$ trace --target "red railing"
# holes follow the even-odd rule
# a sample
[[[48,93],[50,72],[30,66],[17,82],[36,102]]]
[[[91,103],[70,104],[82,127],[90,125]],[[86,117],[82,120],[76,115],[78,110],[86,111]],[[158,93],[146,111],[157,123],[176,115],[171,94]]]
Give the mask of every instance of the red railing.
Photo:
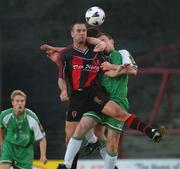
[[[168,92],[167,88],[170,80],[173,75],[180,75],[180,69],[161,68],[160,68],[139,68],[138,75],[139,76],[147,75],[148,74],[152,75],[155,74],[155,75],[159,74],[161,75],[162,73],[162,79],[159,88],[159,90],[156,97],[150,114],[150,118],[148,123],[152,125],[155,121],[157,117],[160,107],[161,103],[165,93]],[[166,129],[166,135],[180,135],[180,128],[176,128],[178,129]],[[135,130],[127,129],[129,130],[125,131],[124,135],[132,135],[137,136],[144,135],[140,132]],[[121,138],[119,146],[119,150],[120,158],[124,158],[123,144],[123,138]],[[173,98],[169,97],[170,99],[168,105],[168,109],[171,110],[172,110],[172,103],[171,105],[172,99]],[[170,96],[171,96],[171,93],[166,93]]]
[[[160,106],[162,99],[165,93],[168,86],[169,81],[173,74],[174,75],[180,75],[180,69],[175,69],[159,68],[144,68],[139,69],[138,75],[153,74],[162,74],[163,77],[160,85],[158,93],[155,100],[154,105],[152,109],[150,118],[149,123],[151,126],[153,123],[156,119]]]

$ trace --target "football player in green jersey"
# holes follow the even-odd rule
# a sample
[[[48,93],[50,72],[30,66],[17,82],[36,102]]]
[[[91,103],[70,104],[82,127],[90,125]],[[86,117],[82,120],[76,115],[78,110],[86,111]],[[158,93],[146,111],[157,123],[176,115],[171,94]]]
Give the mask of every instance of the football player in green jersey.
[[[16,168],[21,169],[32,169],[32,165],[34,156],[34,150],[33,145],[35,141],[39,141],[40,145],[40,161],[45,164],[47,162],[46,153],[46,142],[45,133],[36,114],[29,109],[25,108],[26,103],[26,99],[27,97],[25,93],[20,90],[14,90],[11,95],[11,98],[12,108],[7,109],[1,112],[0,117],[0,138],[1,156],[0,160],[1,164],[1,169],[10,169],[12,165]]]
[[[126,50],[121,50],[119,51],[115,50],[114,45],[114,40],[108,34],[108,36],[102,33],[100,33],[99,35],[98,33],[98,38],[106,43],[106,47],[105,51],[108,55],[109,59],[109,62],[104,62],[102,65],[103,73],[101,70],[99,77],[101,83],[105,88],[108,93],[110,93],[110,98],[115,102],[122,108],[128,112],[129,106],[127,95],[128,91],[127,87],[128,83],[128,75],[136,75],[137,71],[137,66],[135,62],[130,53]],[[117,158],[120,133],[123,131],[124,122],[122,121],[117,120],[114,118],[110,116],[105,115],[101,113],[91,111],[86,113],[85,112],[84,116],[92,118],[94,118],[98,123],[106,125],[108,129],[107,138],[107,144],[106,151],[103,151],[105,158],[105,168],[113,168]],[[115,66],[113,65],[118,65],[118,68],[114,69],[116,68],[111,69],[111,66]],[[119,67],[124,67],[124,69],[119,70]]]

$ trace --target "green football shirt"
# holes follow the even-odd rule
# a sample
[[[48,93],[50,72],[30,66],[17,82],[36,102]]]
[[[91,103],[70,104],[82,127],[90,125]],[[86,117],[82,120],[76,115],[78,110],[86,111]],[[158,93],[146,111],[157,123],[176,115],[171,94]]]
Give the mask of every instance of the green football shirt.
[[[38,118],[35,113],[30,110],[26,108],[25,109],[23,113],[19,116],[17,117],[13,111],[12,107],[1,112],[0,117],[0,128],[2,128],[5,130],[4,141],[8,141],[10,143],[15,144],[21,146],[26,146],[30,144],[34,143],[35,140],[39,140],[43,138],[45,135],[45,134],[41,125]]]
[[[110,95],[111,99],[118,103],[122,103],[122,100],[124,103],[127,110],[129,106],[129,105],[127,97],[128,91],[128,75],[124,74],[121,75],[117,77],[111,77],[105,76],[101,71],[100,76],[100,78],[101,84],[105,87],[107,91]],[[130,53],[126,50],[122,50],[118,51],[114,50],[109,54],[109,60],[111,64],[120,65],[126,63],[132,64],[136,66],[136,64]]]
[[[113,96],[120,97],[127,97],[127,93],[128,91],[127,87],[128,83],[128,76],[124,74],[117,77],[112,77],[114,78],[106,76],[102,73],[101,74],[101,78],[100,76],[101,82],[101,84],[106,87],[107,92],[111,94],[112,98]],[[119,65],[122,64],[122,58],[121,54],[117,51],[113,50],[109,55],[109,60],[111,64]]]

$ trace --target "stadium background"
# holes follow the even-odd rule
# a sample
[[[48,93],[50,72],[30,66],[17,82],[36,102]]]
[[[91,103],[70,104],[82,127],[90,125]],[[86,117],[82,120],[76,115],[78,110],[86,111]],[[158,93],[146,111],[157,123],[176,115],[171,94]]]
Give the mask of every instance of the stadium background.
[[[59,100],[59,92],[57,84],[58,70],[56,66],[39,50],[39,46],[44,43],[58,46],[62,46],[71,43],[71,39],[69,35],[70,25],[75,21],[84,19],[85,11],[92,6],[100,6],[105,10],[106,16],[105,22],[100,28],[109,33],[115,38],[117,50],[125,48],[131,52],[140,68],[158,67],[159,68],[180,68],[180,1],[178,0],[114,0],[90,0],[86,1],[80,0],[73,0],[69,1],[61,0],[53,0],[49,1],[37,0],[8,0],[0,2],[0,58],[1,63],[0,80],[0,110],[10,107],[10,101],[9,96],[13,89],[21,89],[28,94],[28,100],[27,104],[39,117],[47,133],[48,145],[47,155],[49,159],[58,159],[63,158],[65,149],[64,138],[64,122],[67,103],[61,103]],[[179,148],[180,144],[180,134],[177,129],[180,128],[180,108],[179,104],[180,92],[180,75],[173,75],[168,84],[169,84],[161,103],[158,111],[158,115],[154,122],[155,127],[162,124],[172,131],[167,135],[165,140],[160,144],[154,144],[147,137],[132,134],[123,136],[122,144],[120,145],[121,151],[120,157],[128,159],[133,158],[180,158],[180,152]],[[130,110],[137,113],[139,116],[148,121],[151,115],[151,111],[156,97],[158,93],[162,78],[162,74],[143,74],[136,77],[130,77],[129,86]],[[35,158],[38,158],[39,151],[36,145]],[[94,154],[91,158],[99,158],[98,154]]]

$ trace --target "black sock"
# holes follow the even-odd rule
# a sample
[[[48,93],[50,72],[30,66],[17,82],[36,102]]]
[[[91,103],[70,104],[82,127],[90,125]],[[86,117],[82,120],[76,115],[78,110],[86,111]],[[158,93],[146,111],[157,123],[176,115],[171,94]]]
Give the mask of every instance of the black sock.
[[[75,157],[73,161],[71,169],[77,169],[77,163],[79,156],[79,152],[78,152]]]
[[[153,130],[153,128],[151,126],[137,118],[135,115],[133,115],[129,117],[125,122],[126,125],[130,128],[140,131],[148,136],[148,137],[153,138],[154,134],[154,132],[157,130]]]

